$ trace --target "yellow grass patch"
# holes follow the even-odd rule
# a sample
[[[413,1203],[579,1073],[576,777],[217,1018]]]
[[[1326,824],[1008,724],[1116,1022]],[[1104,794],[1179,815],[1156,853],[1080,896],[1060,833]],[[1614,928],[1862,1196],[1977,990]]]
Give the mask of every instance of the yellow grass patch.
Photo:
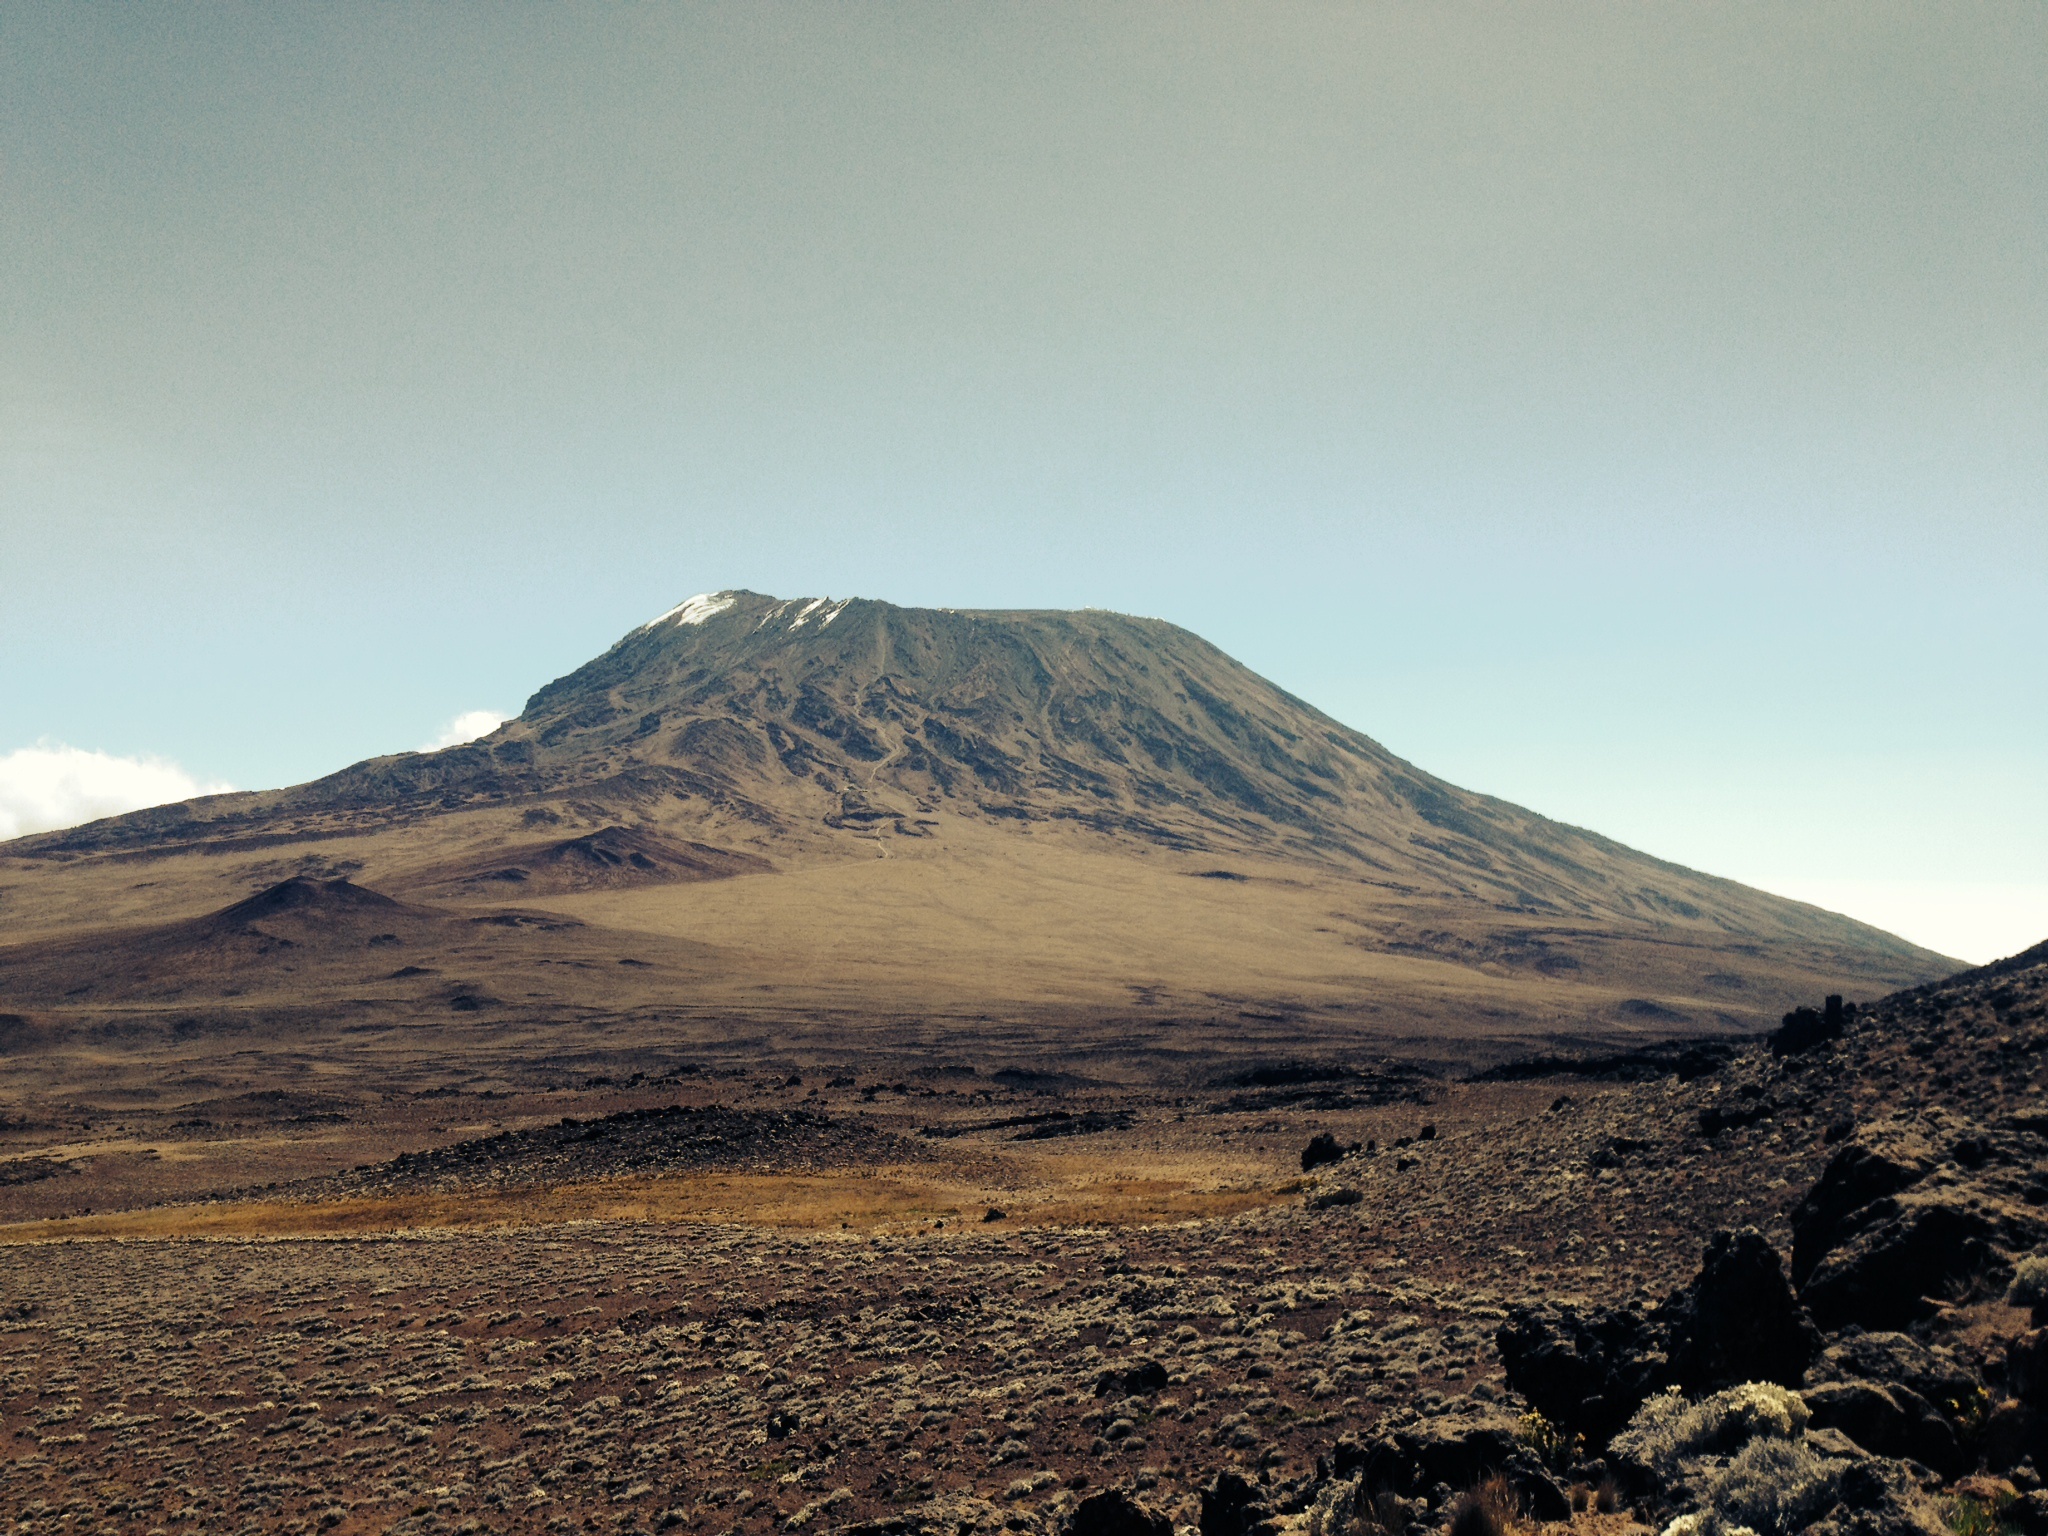
[[[1187,1180],[1167,1178],[1102,1179],[1077,1187],[1001,1191],[921,1177],[910,1171],[808,1175],[719,1175],[610,1179],[533,1189],[345,1198],[325,1201],[260,1200],[157,1208],[0,1225],[0,1243],[13,1244],[81,1239],[348,1235],[414,1229],[534,1226],[583,1221],[635,1221],[681,1225],[723,1223],[809,1230],[925,1227],[944,1221],[949,1231],[980,1223],[991,1203],[1006,1212],[1005,1226],[1138,1225],[1230,1215],[1287,1197],[1296,1185],[1204,1189]]]

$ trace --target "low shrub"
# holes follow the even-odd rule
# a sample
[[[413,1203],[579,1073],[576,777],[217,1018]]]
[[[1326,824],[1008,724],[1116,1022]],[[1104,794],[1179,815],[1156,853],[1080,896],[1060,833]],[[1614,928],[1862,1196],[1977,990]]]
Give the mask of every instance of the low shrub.
[[[1811,1414],[1799,1394],[1771,1382],[1749,1382],[1691,1403],[1676,1388],[1648,1399],[1611,1445],[1617,1456],[1651,1470],[1667,1482],[1677,1473],[1680,1460],[1711,1454],[1730,1454],[1756,1440],[1791,1442],[1802,1436]]]
[[[2034,1254],[2020,1260],[2006,1295],[2009,1304],[2030,1308],[2037,1323],[2048,1322],[2048,1254]]]
[[[1705,1481],[1703,1502],[1712,1516],[1707,1536],[1731,1536],[1733,1526],[1747,1527],[1763,1536],[1792,1536],[1836,1502],[1838,1482],[1845,1463],[1825,1458],[1799,1440],[1759,1436],[1742,1447],[1725,1467]]]
[[[1515,1432],[1517,1441],[1531,1451],[1540,1461],[1553,1470],[1560,1471],[1566,1470],[1583,1458],[1585,1447],[1583,1435],[1569,1434],[1538,1411],[1532,1410],[1519,1418]]]
[[[1362,1479],[1327,1484],[1308,1511],[1305,1526],[1306,1536],[1403,1536],[1408,1522],[1407,1512],[1400,1498],[1390,1490],[1368,1493]]]
[[[1945,1511],[1946,1523],[1956,1536],[2018,1536],[2019,1527],[2011,1518],[2017,1499],[2015,1494],[2002,1492],[1987,1498],[1969,1495],[1960,1496],[1950,1503]]]

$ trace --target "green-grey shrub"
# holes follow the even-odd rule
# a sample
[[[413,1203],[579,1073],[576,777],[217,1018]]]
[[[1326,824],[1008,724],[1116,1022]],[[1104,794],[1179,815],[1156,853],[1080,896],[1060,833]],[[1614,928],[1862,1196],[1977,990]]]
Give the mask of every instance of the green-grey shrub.
[[[1673,1390],[1648,1399],[1611,1446],[1619,1456],[1650,1468],[1667,1480],[1676,1475],[1680,1461],[1693,1456],[1730,1453],[1758,1439],[1780,1442],[1797,1441],[1811,1416],[1800,1395],[1772,1382],[1751,1382],[1714,1394],[1694,1404]]]
[[[2027,1307],[2037,1312],[2048,1309],[2048,1254],[2034,1254],[2019,1260],[2006,1299],[2013,1305]]]
[[[1789,1536],[1807,1525],[1836,1502],[1838,1480],[1846,1463],[1823,1457],[1802,1441],[1760,1436],[1749,1441],[1723,1469],[1706,1477],[1702,1491],[1710,1526],[1725,1534],[1733,1526],[1746,1526],[1763,1536]]]

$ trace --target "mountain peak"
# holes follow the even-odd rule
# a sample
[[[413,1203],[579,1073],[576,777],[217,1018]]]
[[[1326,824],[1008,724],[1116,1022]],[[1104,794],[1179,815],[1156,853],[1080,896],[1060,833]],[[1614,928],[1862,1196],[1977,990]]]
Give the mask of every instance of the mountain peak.
[[[821,629],[831,624],[855,599],[834,600],[828,597],[781,600],[742,589],[730,589],[691,596],[632,632],[627,640],[666,628],[697,627],[729,614],[731,621],[753,620],[753,628],[759,630],[774,624],[791,633],[814,623]]]
[[[650,631],[665,623],[680,625],[693,625],[700,624],[732,607],[740,594],[731,590],[714,593],[698,594],[686,599],[641,627],[638,632]]]
[[[929,610],[858,598],[783,598],[733,588],[688,597],[531,697],[520,715],[483,740],[433,753],[374,759],[297,789],[238,799],[206,817],[144,818],[60,835],[78,851],[236,835],[270,837],[272,820],[351,827],[500,808],[516,817],[518,846],[605,824],[646,828],[683,845],[729,848],[785,871],[817,859],[886,856],[958,837],[1041,833],[1121,856],[1177,852],[1215,864],[1239,857],[1434,903],[1540,920],[1684,931],[1716,946],[1739,934],[1916,956],[1925,953],[1846,919],[1676,866],[1431,776],[1171,623],[1099,610]]]

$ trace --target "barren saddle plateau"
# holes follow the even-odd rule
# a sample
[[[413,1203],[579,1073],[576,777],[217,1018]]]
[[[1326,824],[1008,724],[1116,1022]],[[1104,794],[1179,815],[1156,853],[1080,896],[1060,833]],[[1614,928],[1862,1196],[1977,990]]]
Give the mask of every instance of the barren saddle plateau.
[[[690,599],[534,695],[518,718],[468,746],[371,759],[294,789],[214,796],[0,844],[0,1043],[18,1069],[105,1076],[154,1057],[222,1051],[482,1068],[541,1056],[742,1053],[799,1064],[867,1051],[993,1067],[1050,1053],[1101,1071],[1168,1077],[1225,1056],[1487,1058],[1556,1039],[1760,1031],[1793,1002],[1836,990],[1869,996],[1953,970],[1943,958],[1849,919],[1676,866],[1427,775],[1169,623],[1102,612],[952,611],[726,592]]]

